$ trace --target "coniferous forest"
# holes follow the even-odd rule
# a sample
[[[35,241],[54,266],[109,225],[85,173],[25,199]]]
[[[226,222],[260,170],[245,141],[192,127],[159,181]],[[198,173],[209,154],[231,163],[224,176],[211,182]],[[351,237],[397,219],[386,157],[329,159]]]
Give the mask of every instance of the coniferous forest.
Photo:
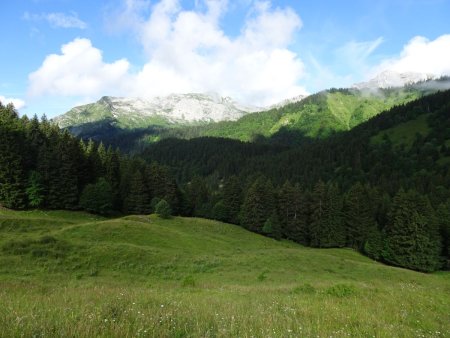
[[[374,259],[388,264],[426,272],[449,268],[450,194],[450,91],[445,91],[393,108],[346,132],[334,134],[324,139],[310,139],[283,129],[271,138],[260,138],[251,143],[228,139],[207,137],[188,140],[167,139],[148,146],[141,154],[130,156],[102,143],[79,139],[45,119],[20,117],[12,105],[0,106],[0,206],[13,209],[43,208],[47,209],[83,210],[104,215],[133,214],[149,214],[159,207],[175,215],[203,217],[240,225],[248,230],[278,239],[285,238],[304,245],[321,248],[350,247]],[[411,126],[423,125],[420,133]]]

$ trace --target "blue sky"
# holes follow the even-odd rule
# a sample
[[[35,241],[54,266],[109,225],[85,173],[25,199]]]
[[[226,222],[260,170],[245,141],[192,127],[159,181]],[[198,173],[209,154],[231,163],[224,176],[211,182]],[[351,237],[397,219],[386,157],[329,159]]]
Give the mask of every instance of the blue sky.
[[[92,1],[68,0],[20,0],[0,2],[1,17],[0,28],[3,49],[0,55],[0,101],[13,101],[22,113],[53,116],[63,113],[75,105],[95,101],[104,95],[149,97],[177,92],[214,92],[234,98],[245,103],[263,106],[303,93],[311,93],[330,87],[343,87],[371,78],[380,71],[417,72],[437,75],[450,74],[450,0],[338,0],[321,1],[281,0],[277,1],[237,0],[114,0]]]

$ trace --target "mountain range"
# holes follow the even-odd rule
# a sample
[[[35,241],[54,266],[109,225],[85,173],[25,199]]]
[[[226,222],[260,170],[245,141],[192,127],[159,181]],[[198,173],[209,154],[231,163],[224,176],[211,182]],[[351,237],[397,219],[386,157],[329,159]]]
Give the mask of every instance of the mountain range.
[[[356,84],[352,88],[340,89],[330,89],[308,96],[298,96],[265,108],[242,105],[228,97],[222,97],[217,94],[177,94],[149,99],[136,98],[102,97],[98,102],[76,107],[53,120],[61,127],[69,129],[71,133],[84,138],[90,138],[121,146],[125,143],[129,146],[134,143],[146,143],[169,137],[188,138],[206,136],[225,137],[249,142],[257,137],[275,137],[280,134],[295,133],[309,138],[326,137],[333,133],[348,130],[386,110],[440,90],[450,88],[450,78],[446,77],[438,79],[429,74],[384,72],[368,82]]]
[[[216,93],[209,94],[190,93],[186,94],[174,94],[163,97],[155,97],[150,99],[104,96],[97,102],[76,107],[55,119],[56,123],[63,128],[76,126],[81,124],[100,121],[106,119],[114,120],[117,126],[124,128],[137,128],[152,125],[170,125],[179,124],[184,125],[234,120],[238,119],[247,113],[262,110],[261,108],[242,105],[234,101],[229,97],[221,97]]]

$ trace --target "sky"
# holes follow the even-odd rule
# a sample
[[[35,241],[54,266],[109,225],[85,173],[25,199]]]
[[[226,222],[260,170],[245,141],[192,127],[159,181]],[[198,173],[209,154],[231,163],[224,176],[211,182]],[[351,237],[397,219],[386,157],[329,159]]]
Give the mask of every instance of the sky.
[[[368,80],[383,71],[416,72],[436,75],[450,75],[450,0],[271,0],[100,0],[96,1],[66,0],[0,0],[0,35],[2,49],[0,53],[0,102],[12,102],[21,114],[55,117],[75,106],[96,101],[104,95],[149,98],[173,93],[212,92],[231,97],[242,103],[262,107],[302,94],[310,94],[330,87],[348,87],[355,83]]]

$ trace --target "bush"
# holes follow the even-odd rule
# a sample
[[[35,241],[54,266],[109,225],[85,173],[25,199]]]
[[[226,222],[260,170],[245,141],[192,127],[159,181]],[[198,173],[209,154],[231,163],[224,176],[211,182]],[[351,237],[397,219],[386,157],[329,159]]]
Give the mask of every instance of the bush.
[[[96,184],[88,184],[83,190],[80,200],[80,206],[86,211],[94,213],[103,215],[107,215],[111,214],[113,207],[113,194],[111,186],[104,178],[100,178]]]
[[[170,206],[167,201],[166,201],[163,199],[156,204],[155,209],[155,213],[160,217],[166,219],[171,217],[172,213],[171,207]]]
[[[157,197],[153,197],[155,198],[152,198],[150,205],[151,209],[151,213],[156,212],[156,206],[161,200],[161,199]]]

